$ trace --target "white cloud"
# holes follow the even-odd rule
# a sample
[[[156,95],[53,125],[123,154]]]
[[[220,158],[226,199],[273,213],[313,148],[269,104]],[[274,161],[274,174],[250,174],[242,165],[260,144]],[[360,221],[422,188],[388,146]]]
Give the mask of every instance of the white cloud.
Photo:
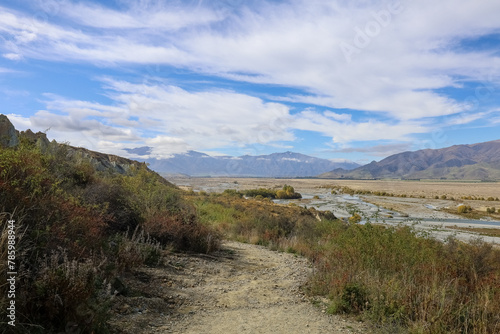
[[[243,151],[255,145],[263,145],[268,147],[293,148],[286,144],[301,139],[295,137],[294,131],[299,130],[315,132],[332,139],[331,144],[335,146],[362,141],[389,140],[403,142],[411,142],[415,134],[428,133],[436,128],[432,121],[401,120],[383,121],[367,117],[355,121],[349,114],[326,111],[320,113],[311,108],[292,114],[287,106],[279,103],[265,102],[259,98],[227,90],[210,90],[191,92],[178,87],[161,83],[139,84],[105,78],[106,96],[114,101],[109,105],[93,102],[66,99],[57,95],[46,94],[46,110],[38,111],[29,121],[37,129],[49,129],[49,137],[62,141],[68,140],[71,144],[127,156],[133,156],[122,149],[131,147],[148,146],[153,147],[149,157],[166,157],[191,150],[206,151],[238,147]],[[459,118],[460,124],[475,121],[487,114]],[[453,118],[449,118],[448,124],[459,122]]]
[[[297,129],[318,132],[326,136],[331,137],[334,143],[346,143],[356,141],[383,140],[391,140],[406,141],[411,140],[412,134],[425,133],[429,131],[430,127],[422,123],[411,121],[400,121],[392,123],[373,120],[355,122],[351,121],[343,122],[327,117],[323,114],[317,113],[311,110],[306,110],[297,115],[293,127]]]
[[[119,2],[119,10],[87,2],[43,2],[52,7],[47,21],[38,21],[31,15],[0,6],[0,34],[4,38],[0,49],[4,58],[14,60],[34,58],[52,61],[81,62],[105,66],[155,64],[186,68],[198,73],[254,83],[297,88],[293,94],[268,98],[274,103],[234,91],[210,90],[192,91],[163,83],[140,84],[110,79],[105,80],[108,96],[113,102],[109,105],[92,102],[70,100],[48,93],[46,110],[36,114],[31,121],[35,127],[48,127],[59,138],[70,136],[72,141],[97,148],[116,149],[150,143],[159,146],[151,153],[161,156],[191,149],[210,150],[259,144],[285,148],[284,142],[296,140],[293,130],[312,131],[329,137],[337,144],[368,140],[412,141],[413,135],[429,132],[436,127],[436,117],[448,116],[448,125],[465,124],[492,116],[482,110],[470,111],[470,106],[445,94],[443,88],[453,87],[459,89],[466,83],[485,80],[495,90],[500,88],[500,58],[491,50],[470,51],[459,46],[462,40],[497,33],[500,28],[500,2],[493,0],[476,1],[456,0],[401,2],[401,10],[391,11],[386,1],[350,2],[346,1],[300,0],[277,2],[252,2],[251,8],[242,1],[240,10],[224,10],[206,2],[193,0],[188,2],[130,1]],[[346,109],[342,112],[306,110],[291,112],[285,102],[298,102],[317,105],[319,110],[330,108]],[[341,46],[348,44],[356,49],[349,62]],[[0,67],[0,74],[11,71]],[[120,143],[116,148],[109,143]]]
[[[348,159],[340,158],[336,158],[334,159],[327,159],[330,160],[331,162],[338,163],[352,163],[353,161]]]
[[[337,121],[351,121],[352,117],[352,115],[348,114],[340,114],[329,111],[327,111],[322,114],[326,117],[331,118]]]
[[[32,124],[29,118],[16,114],[5,114],[17,130],[22,131],[24,131],[30,128],[32,128]]]
[[[495,114],[494,110],[489,112],[471,113],[462,113],[458,115],[454,116],[447,120],[447,124],[450,125],[462,125],[471,123],[477,120],[487,119],[490,114]]]
[[[100,143],[121,142],[122,148],[146,145],[154,148],[149,156],[163,157],[193,149],[204,150],[235,146],[243,148],[248,145],[259,144],[265,145],[295,139],[290,129],[293,119],[287,107],[281,104],[265,102],[258,98],[229,91],[220,90],[196,92],[189,92],[176,86],[135,84],[127,82],[105,79],[109,97],[114,100],[113,106],[90,102],[68,100],[56,95],[47,94],[46,109],[40,111],[30,120],[37,128],[50,127],[50,132],[58,138],[77,143],[85,142],[89,148],[99,149]]]
[[[456,49],[459,40],[497,32],[500,26],[496,13],[500,12],[500,2],[492,0],[474,2],[459,0],[401,2],[399,10],[393,11],[390,4],[378,1],[357,3],[348,2],[296,0],[288,2],[256,2],[251,9],[232,11],[210,8],[207,3],[192,1],[167,5],[155,1],[131,2],[117,10],[90,3],[53,2],[54,16],[47,22],[37,22],[30,16],[4,8],[0,12],[0,29],[16,38],[17,44],[4,46],[12,49],[11,55],[59,61],[83,61],[101,64],[131,63],[140,64],[165,64],[184,67],[237,80],[284,85],[302,88],[312,95],[290,96],[290,100],[337,108],[358,109],[386,114],[396,119],[406,120],[454,114],[465,110],[465,106],[444,95],[432,90],[460,85],[463,80],[476,80],[488,74],[496,80],[500,77],[499,58],[489,51],[475,52]],[[357,50],[351,62],[347,62],[340,47],[343,43],[351,44]],[[58,18],[73,21],[71,26],[64,25]]]
[[[3,56],[3,57],[10,60],[17,61],[22,59],[22,55],[15,53],[6,53],[1,55]]]
[[[68,100],[55,95],[46,94],[47,110],[39,111],[30,121],[39,128],[48,127],[73,143],[74,139],[68,138],[78,133],[76,141],[81,143],[83,135],[94,141],[91,147],[99,148],[99,142],[122,142],[122,147],[134,147],[146,145],[153,147],[151,156],[161,157],[194,149],[199,150],[209,150],[232,147],[244,148],[249,145],[262,145],[282,147],[282,143],[296,140],[292,130],[303,130],[315,132],[331,138],[335,144],[369,140],[411,140],[412,134],[430,132],[432,127],[420,122],[406,121],[383,122],[372,119],[354,122],[348,114],[339,114],[328,111],[321,113],[308,109],[292,115],[284,104],[265,102],[258,98],[230,91],[220,90],[190,92],[175,86],[160,84],[155,85],[137,84],[109,79],[105,80],[109,98],[114,100],[114,105]]]
[[[144,141],[148,146],[152,147],[151,154],[150,152],[149,157],[156,158],[166,158],[171,156],[176,153],[183,153],[189,150],[189,146],[182,138],[171,137],[163,135],[160,135],[153,138],[149,138],[144,140]]]
[[[334,152],[345,153],[351,153],[355,152],[368,153],[373,156],[386,157],[395,154],[412,150],[412,143],[392,143],[390,144],[382,144],[373,146],[355,147],[346,147],[339,149],[334,150]]]
[[[121,11],[109,9],[99,5],[86,3],[75,3],[65,2],[61,4],[61,13],[82,25],[98,28],[127,29],[158,29],[166,31],[177,30],[193,26],[207,25],[222,19],[222,13],[218,13],[202,7],[195,8],[170,5],[166,2],[150,2],[144,1],[129,4],[132,6]]]

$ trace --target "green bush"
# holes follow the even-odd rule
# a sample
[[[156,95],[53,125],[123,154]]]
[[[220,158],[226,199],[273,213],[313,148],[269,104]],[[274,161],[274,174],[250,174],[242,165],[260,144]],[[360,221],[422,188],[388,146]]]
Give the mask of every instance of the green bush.
[[[248,197],[256,197],[260,195],[261,197],[266,198],[272,198],[272,199],[276,198],[276,191],[270,189],[260,188],[258,189],[252,189],[244,191],[244,195]]]
[[[288,185],[284,185],[282,189],[276,191],[276,190],[262,188],[246,190],[244,193],[245,196],[250,197],[254,197],[261,196],[262,198],[279,199],[297,199],[302,198],[301,193],[296,193],[293,187]]]
[[[230,196],[239,197],[239,198],[243,197],[243,194],[236,190],[232,189],[226,189],[222,194],[226,196]]]

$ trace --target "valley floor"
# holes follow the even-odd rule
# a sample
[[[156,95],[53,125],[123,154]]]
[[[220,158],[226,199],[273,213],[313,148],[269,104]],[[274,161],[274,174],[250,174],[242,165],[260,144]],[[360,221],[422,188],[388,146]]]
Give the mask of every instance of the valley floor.
[[[292,185],[296,191],[304,195],[302,200],[280,201],[284,204],[292,202],[298,205],[331,211],[339,218],[347,218],[351,215],[346,207],[355,207],[369,216],[374,215],[376,211],[381,210],[381,214],[377,221],[371,221],[390,225],[401,224],[415,224],[416,228],[432,233],[434,237],[443,240],[450,236],[466,241],[479,236],[485,241],[500,244],[500,237],[494,235],[500,234],[500,214],[480,220],[471,220],[457,214],[451,214],[446,209],[456,210],[457,205],[462,204],[469,205],[480,212],[486,212],[486,208],[493,207],[500,211],[500,202],[484,200],[460,200],[461,197],[471,196],[481,198],[500,197],[500,184],[496,182],[457,182],[435,181],[365,180],[292,179],[254,178],[178,178],[169,180],[184,189],[192,189],[196,191],[219,192],[229,189],[242,190],[260,188],[268,188],[275,189],[280,188],[285,184]],[[396,197],[368,195],[357,195],[351,198],[347,196],[331,195],[331,187],[348,187],[353,190],[393,193]],[[447,198],[442,200],[443,194]]]

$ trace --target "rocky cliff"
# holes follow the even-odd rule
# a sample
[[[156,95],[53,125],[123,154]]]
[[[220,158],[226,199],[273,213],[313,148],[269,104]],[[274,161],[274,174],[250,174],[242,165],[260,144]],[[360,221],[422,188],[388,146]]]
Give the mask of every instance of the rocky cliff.
[[[13,147],[19,144],[18,132],[16,130],[13,125],[10,121],[5,115],[1,114],[0,115],[0,147]]]

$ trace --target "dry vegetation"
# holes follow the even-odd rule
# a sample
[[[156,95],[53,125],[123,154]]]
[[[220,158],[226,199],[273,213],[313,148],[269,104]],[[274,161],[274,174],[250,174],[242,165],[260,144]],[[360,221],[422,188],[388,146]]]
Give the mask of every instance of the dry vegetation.
[[[466,227],[450,226],[446,226],[446,228],[464,231],[475,233],[485,236],[500,237],[500,229],[488,228],[482,228]]]
[[[329,312],[339,314],[352,314],[373,323],[373,332],[388,333],[497,333],[500,329],[500,252],[489,244],[476,239],[470,243],[463,243],[451,238],[443,243],[409,227],[389,227],[356,224],[354,219],[347,222],[335,220],[315,210],[292,206],[276,205],[266,200],[244,200],[233,191],[222,194],[189,195],[190,200],[195,202],[200,219],[233,239],[265,245],[274,249],[301,254],[312,260],[316,269],[307,290],[313,295],[321,294],[331,298]]]
[[[194,206],[181,198],[180,191],[160,177],[145,168],[132,168],[126,176],[112,171],[97,172],[88,160],[77,156],[69,157],[67,149],[64,145],[53,144],[44,152],[24,137],[21,145],[15,148],[0,148],[0,216],[1,228],[0,249],[4,252],[7,248],[7,219],[14,219],[17,227],[16,262],[17,267],[16,328],[6,325],[7,318],[2,316],[0,332],[39,333],[59,333],[73,327],[78,333],[104,333],[108,331],[107,320],[110,304],[114,296],[116,277],[122,273],[141,265],[154,265],[159,262],[160,249],[167,246],[180,250],[207,252],[218,248],[220,237],[216,231],[199,223]],[[0,285],[0,307],[5,310],[9,302],[6,291],[7,285],[4,280]],[[0,272],[6,272],[6,254],[2,253]]]

